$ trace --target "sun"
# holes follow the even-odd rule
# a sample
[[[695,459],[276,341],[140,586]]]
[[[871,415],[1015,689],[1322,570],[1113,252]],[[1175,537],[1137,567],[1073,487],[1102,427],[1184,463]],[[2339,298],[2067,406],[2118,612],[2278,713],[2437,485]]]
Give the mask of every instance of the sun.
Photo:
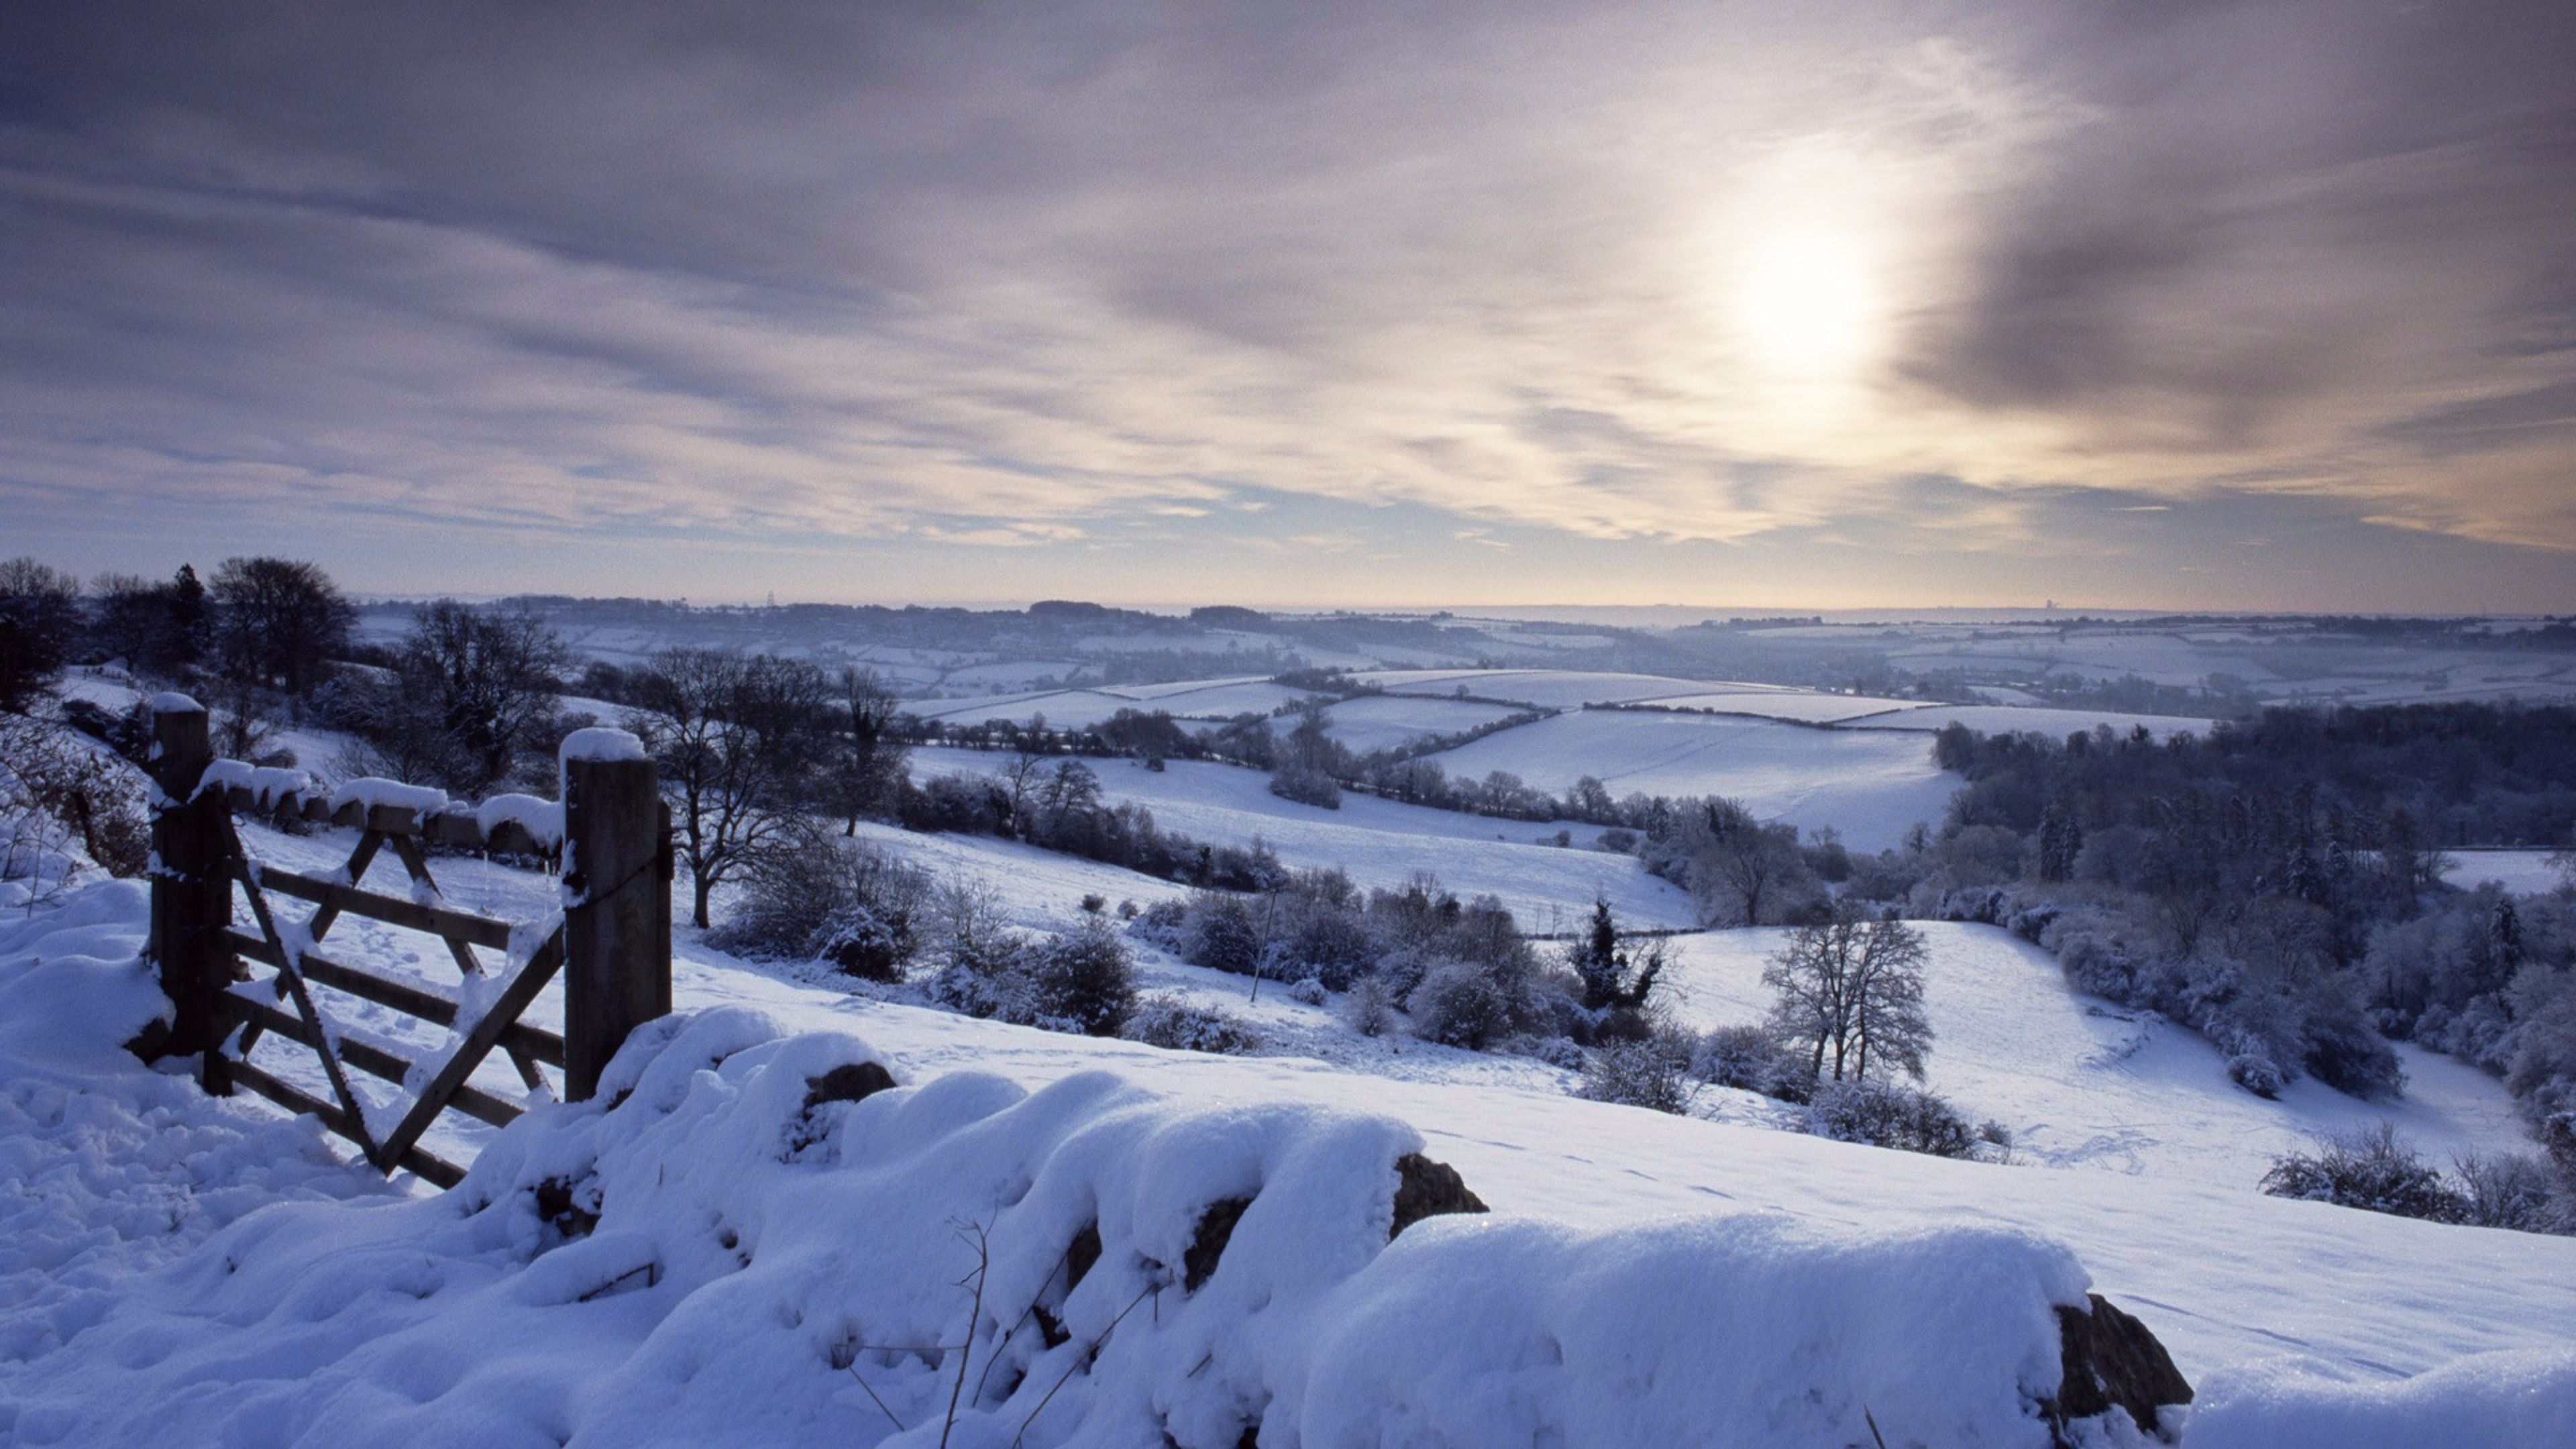
[[[1876,353],[1886,312],[1871,246],[1851,227],[1813,218],[1789,218],[1765,224],[1743,242],[1729,290],[1735,337],[1747,360],[1762,373],[1788,383],[1848,380],[1864,368]]]
[[[1715,299],[1728,350],[1750,374],[1742,381],[1812,393],[1857,385],[1882,353],[1889,329],[1890,299],[1887,294],[1892,220],[1872,170],[1847,152],[1798,148],[1775,154],[1736,177],[1718,217]]]

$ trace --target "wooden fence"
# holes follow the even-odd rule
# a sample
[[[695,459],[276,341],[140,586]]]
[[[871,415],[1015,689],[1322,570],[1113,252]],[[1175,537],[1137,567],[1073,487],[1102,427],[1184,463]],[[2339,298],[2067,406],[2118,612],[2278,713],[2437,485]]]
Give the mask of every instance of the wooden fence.
[[[400,787],[325,794],[212,755],[206,710],[182,695],[153,700],[154,854],[149,952],[175,1010],[170,1028],[149,1045],[153,1056],[198,1056],[204,1089],[220,1096],[244,1086],[292,1111],[311,1113],[387,1174],[404,1167],[443,1187],[460,1180],[463,1169],[422,1149],[420,1139],[445,1109],[500,1127],[524,1107],[468,1081],[492,1050],[504,1052],[532,1097],[551,1092],[541,1064],[561,1069],[564,1100],[592,1096],[605,1066],[633,1027],[671,1009],[671,859],[669,819],[652,762],[614,732],[586,731],[566,742],[559,830],[533,827],[527,811],[424,809]],[[514,923],[451,909],[440,900],[424,843],[553,857],[561,864],[561,921]],[[453,996],[336,961],[320,948],[333,923],[345,913],[437,936],[470,989]],[[293,872],[250,858],[234,822],[236,810],[355,829],[359,835],[343,869],[329,876]],[[443,1057],[419,1063],[340,1029],[319,987],[447,1027],[453,1037]],[[313,1050],[332,1091],[326,1101],[252,1063],[250,1049],[269,1034]],[[392,1122],[371,1115],[349,1076],[353,1070],[392,1082],[410,1094]],[[520,1019],[557,973],[565,978],[563,1030],[550,1031]],[[388,847],[409,880],[408,897],[365,889],[366,874]],[[235,887],[247,902],[254,931],[234,923]],[[283,915],[278,896],[312,906],[300,919]],[[272,968],[270,979],[253,981],[244,960]],[[503,953],[495,973],[477,950]]]

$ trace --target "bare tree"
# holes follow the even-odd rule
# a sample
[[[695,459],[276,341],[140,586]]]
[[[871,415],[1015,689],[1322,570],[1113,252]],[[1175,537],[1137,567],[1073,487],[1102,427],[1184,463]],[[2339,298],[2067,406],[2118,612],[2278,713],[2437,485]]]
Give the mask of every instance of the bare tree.
[[[328,575],[318,565],[297,559],[227,558],[216,570],[211,591],[218,656],[225,669],[300,700],[320,679],[324,663],[347,646],[355,614]]]
[[[436,761],[441,784],[476,793],[508,777],[521,751],[538,745],[557,712],[558,677],[570,666],[570,653],[539,616],[525,608],[479,608],[444,599],[416,609],[412,629],[397,648],[391,696],[380,715],[386,732],[412,741],[400,752]]]
[[[1691,855],[1689,877],[1709,921],[1745,926],[1763,924],[1769,911],[1776,920],[1780,902],[1805,874],[1793,825],[1762,823],[1734,801],[1713,798],[1703,803],[1698,841]]]
[[[803,662],[701,649],[671,649],[660,654],[633,680],[641,708],[627,715],[627,726],[645,739],[659,762],[663,788],[674,809],[679,848],[693,875],[693,920],[701,929],[710,925],[709,902],[716,885],[758,867],[767,853],[793,845],[819,753],[816,728],[830,702],[822,672]]]
[[[904,769],[907,747],[890,733],[896,710],[896,698],[874,671],[845,667],[838,673],[828,776],[833,799],[845,822],[844,835],[855,835],[858,820],[887,801]]]
[[[81,625],[78,581],[27,556],[0,562],[0,711],[23,711],[62,668]]]
[[[1933,1034],[1923,1009],[1923,969],[1928,953],[1921,933],[1899,921],[1839,919],[1798,929],[1764,970],[1762,981],[1776,992],[1773,1023],[1784,1039],[1809,1045],[1812,1071],[1837,1081],[1895,1069],[1921,1079]]]
[[[88,636],[98,657],[125,661],[129,666],[142,664],[166,627],[169,586],[134,574],[98,573],[89,584],[92,602]]]

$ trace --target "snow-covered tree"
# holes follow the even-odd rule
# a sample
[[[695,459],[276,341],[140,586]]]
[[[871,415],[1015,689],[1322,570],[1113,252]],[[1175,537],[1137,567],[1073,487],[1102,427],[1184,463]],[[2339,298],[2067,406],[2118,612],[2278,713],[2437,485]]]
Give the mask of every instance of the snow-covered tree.
[[[1782,1037],[1807,1049],[1814,1075],[1836,1081],[1901,1071],[1920,1080],[1934,1035],[1923,1010],[1923,970],[1928,954],[1923,934],[1900,921],[1839,919],[1798,929],[1765,969],[1762,981],[1776,993],[1773,1021]]]

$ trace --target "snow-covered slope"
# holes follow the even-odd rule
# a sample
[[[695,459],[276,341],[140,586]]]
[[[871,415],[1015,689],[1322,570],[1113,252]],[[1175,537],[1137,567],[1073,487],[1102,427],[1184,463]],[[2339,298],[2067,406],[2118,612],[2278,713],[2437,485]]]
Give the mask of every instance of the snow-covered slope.
[[[2523,1135],[2502,1083],[2466,1064],[2400,1044],[2409,1083],[2403,1100],[2366,1103],[2306,1079],[2292,1084],[2276,1102],[2255,1097],[2228,1080],[2224,1057],[2199,1036],[2158,1018],[2074,993],[2049,954],[1995,926],[1927,921],[1926,1010],[1935,1031],[1927,1084],[1977,1120],[1996,1119],[2012,1130],[2017,1156],[2053,1167],[2081,1167],[2250,1189],[2279,1154],[2313,1147],[2315,1137],[2390,1121],[2435,1162],[2518,1143]],[[1701,1027],[1761,1020],[1772,1000],[1759,975],[1790,933],[1775,928],[1708,932],[1673,939],[1669,977],[1676,1016]]]
[[[1937,825],[1960,780],[1932,764],[1928,742],[1920,734],[1812,728],[1747,717],[1619,710],[1570,712],[1504,731],[1431,756],[1454,777],[1481,778],[1490,771],[1506,771],[1541,789],[1559,793],[1587,775],[1600,779],[1615,796],[1635,792],[1679,796],[1722,795],[1741,800],[1760,817],[1783,819],[1810,830],[1831,826],[1854,848],[1873,851],[1895,845],[1918,820]]]
[[[1345,792],[1338,810],[1302,804],[1271,795],[1265,773],[1206,761],[1172,761],[1160,772],[1126,760],[1088,760],[1108,798],[1147,806],[1159,827],[1217,844],[1265,841],[1292,867],[1341,867],[1362,887],[1399,887],[1416,872],[1429,871],[1460,895],[1495,894],[1529,930],[1555,929],[1574,920],[1599,896],[1609,899],[1624,918],[1640,925],[1681,926],[1697,924],[1687,893],[1646,872],[1634,857],[1591,849],[1600,827],[1495,819]],[[917,777],[949,773],[996,774],[1008,763],[1004,754],[954,749],[921,749],[912,754]],[[1552,844],[1559,830],[1567,832],[1571,848]]]
[[[601,1166],[609,1214],[590,1238],[529,1258],[545,1231],[527,1207],[481,1213],[473,1191],[388,1211],[307,1206],[257,1214],[155,1278],[131,1270],[169,1254],[29,1254],[0,1311],[0,1430],[19,1443],[165,1442],[703,1442],[744,1426],[761,1442],[887,1442],[893,1415],[920,1429],[951,1381],[938,1336],[966,1318],[948,1216],[974,1216],[980,1182],[1035,1209],[994,1232],[999,1329],[1091,1201],[1104,1238],[1169,1263],[1205,1200],[1274,1179],[1299,1148],[1329,1185],[1337,1141],[1368,1140],[1371,1163],[1414,1139],[1457,1167],[1498,1218],[1431,1232],[1358,1300],[1316,1296],[1351,1270],[1280,1277],[1278,1262],[1310,1263],[1348,1213],[1324,1187],[1312,1211],[1243,1219],[1247,1258],[1203,1298],[1174,1294],[1053,1413],[1110,1426],[1121,1403],[1188,1411],[1196,1443],[1224,1403],[1298,1402],[1303,1444],[1516,1442],[1536,1422],[1581,1430],[1569,1442],[1672,1442],[1712,1423],[1741,1443],[1846,1442],[1834,1420],[1736,1418],[1785,1376],[1820,1386],[1823,1402],[1907,1403],[1889,1443],[2022,1442],[1971,1416],[1997,1370],[1961,1351],[2023,1353],[1997,1291],[2066,1291],[2020,1233],[2064,1243],[2098,1290],[2142,1316],[2204,1392],[2185,1444],[2335,1445],[2374,1403],[2406,1424],[2482,1429],[2440,1442],[2545,1445],[2576,1372],[2576,1242],[2394,1219],[2159,1176],[1951,1162],[1575,1100],[1556,1090],[1367,1076],[1303,1060],[1217,1058],[1031,1031],[852,998],[691,958],[679,980],[683,1008],[756,1005],[790,1030],[856,1033],[775,1044],[742,1015],[707,1017],[673,1059],[623,1069],[653,1127],[610,1141],[595,1108],[533,1117],[477,1175],[489,1187]],[[315,1198],[313,1175],[257,1181],[246,1148],[195,1173],[152,1175],[152,1128],[242,1143],[262,1108],[190,1100],[183,1085],[116,1064],[110,1042],[145,1003],[115,961],[140,931],[133,887],[109,887],[69,914],[0,937],[0,1038],[14,1085],[34,1056],[53,1096],[0,1122],[12,1164],[53,1165],[62,1204],[130,1245],[204,1210],[195,1196]],[[822,1068],[873,1050],[915,1082],[967,1067],[1046,1092],[1034,1114],[989,1076],[816,1118],[798,1146],[777,1134]],[[1528,1379],[1525,1398],[1494,1399],[1524,1322],[1556,1323],[1570,1369]],[[1101,1289],[1061,1312],[1085,1344],[1151,1277],[1115,1254]],[[1599,1357],[1622,1321],[1692,1371],[1630,1380]],[[1034,1176],[1030,1144],[1115,1120],[1142,1130]],[[1008,1444],[1034,1400],[975,1390],[1000,1426],[968,1444]],[[1438,1413],[1414,1420],[1351,1412],[1411,1383]],[[1929,1400],[1842,1376],[1879,1359],[1943,1395]],[[1383,1440],[1369,1425],[1453,1425],[1468,1437]],[[1567,1406],[1612,1382],[1628,1407]],[[1537,1418],[1485,1420],[1496,1403],[1530,1403]],[[1707,1377],[1713,1361],[1759,1367],[1748,1379]],[[1549,1308],[1520,1285],[1565,1284]],[[919,1160],[904,1143],[954,1142]]]

